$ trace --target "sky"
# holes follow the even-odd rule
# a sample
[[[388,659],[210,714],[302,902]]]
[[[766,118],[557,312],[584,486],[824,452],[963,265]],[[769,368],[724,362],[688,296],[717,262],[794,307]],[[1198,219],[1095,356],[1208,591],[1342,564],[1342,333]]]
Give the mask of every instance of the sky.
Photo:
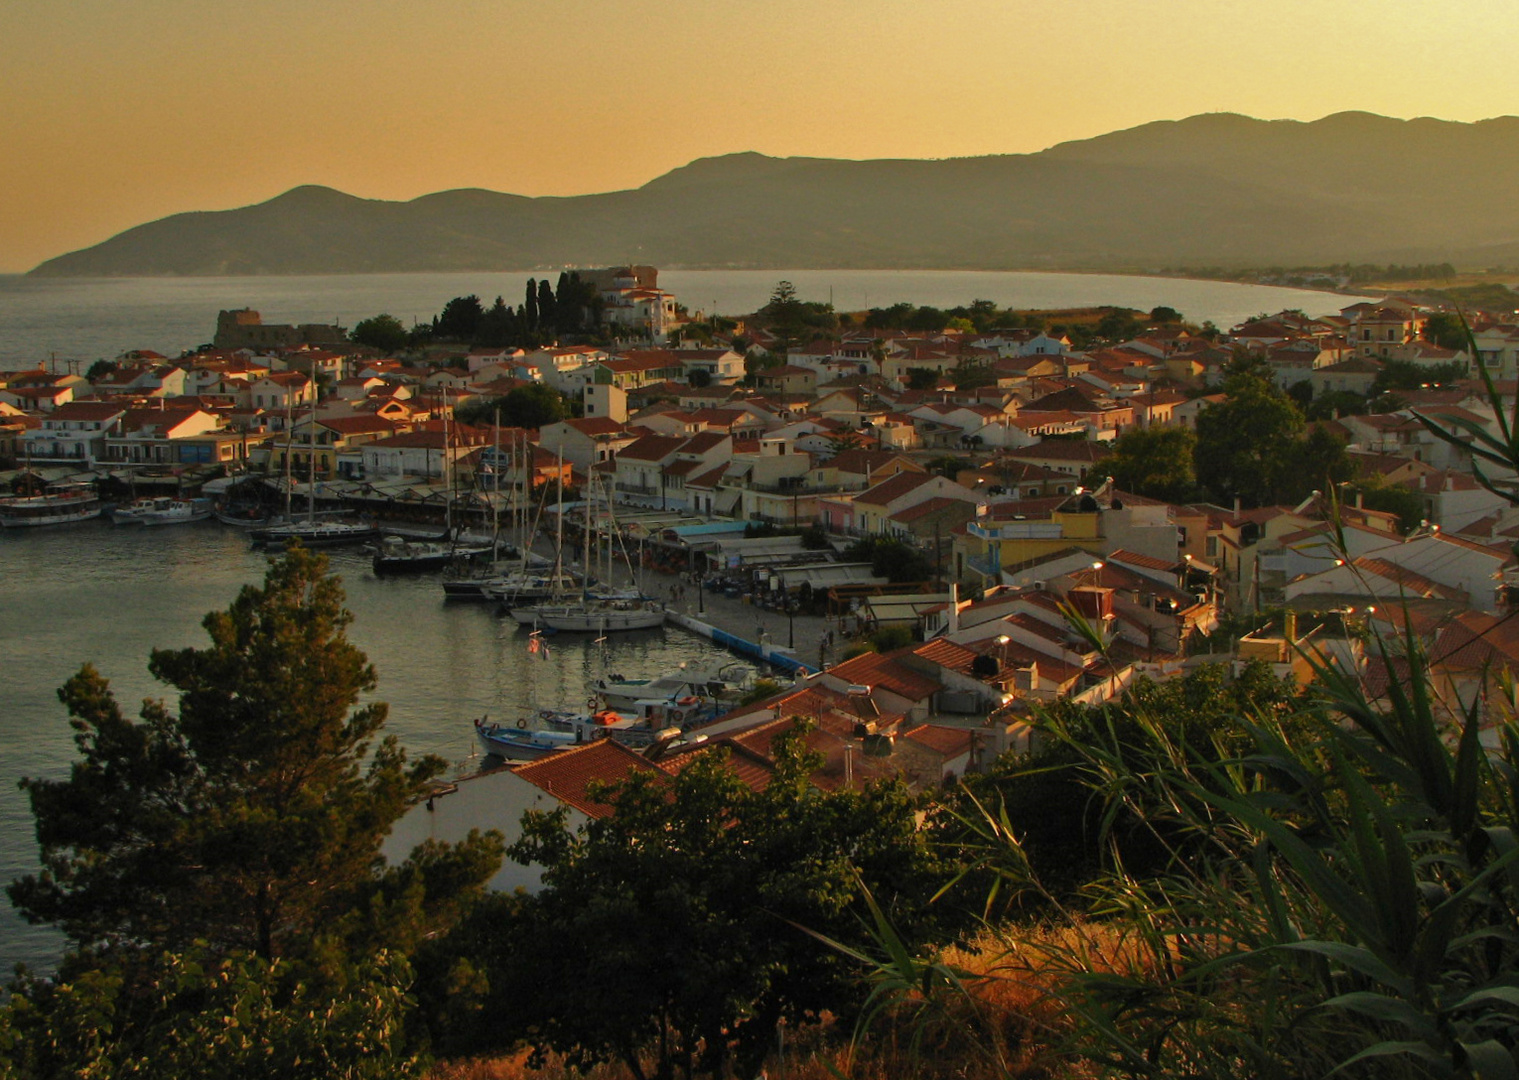
[[[698,157],[750,150],[778,156],[927,158],[1027,152],[1148,122],[1223,110],[1269,119],[1311,120],[1346,110],[1471,121],[1519,111],[1519,4],[1512,0],[671,0],[660,3],[530,0],[9,0],[0,7],[0,273],[16,272],[171,212],[223,209],[260,202],[300,184],[324,184],[362,197],[400,200],[450,188],[479,187],[528,195],[569,195],[634,187]]]

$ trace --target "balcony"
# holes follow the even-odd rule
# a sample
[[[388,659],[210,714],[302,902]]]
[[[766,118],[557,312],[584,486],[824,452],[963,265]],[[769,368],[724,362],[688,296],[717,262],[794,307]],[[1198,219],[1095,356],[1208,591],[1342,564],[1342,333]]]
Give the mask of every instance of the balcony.
[[[614,490],[620,493],[644,496],[657,496],[661,494],[661,489],[653,486],[631,484],[619,481],[614,483]]]

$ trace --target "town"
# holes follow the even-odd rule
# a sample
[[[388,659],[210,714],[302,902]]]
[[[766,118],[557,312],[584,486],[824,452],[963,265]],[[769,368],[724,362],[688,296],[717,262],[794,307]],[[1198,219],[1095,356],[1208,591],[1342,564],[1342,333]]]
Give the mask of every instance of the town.
[[[256,311],[222,311],[211,346],[176,360],[137,350],[83,374],[40,369],[6,374],[0,392],[0,456],[12,458],[18,495],[88,479],[135,492],[219,495],[257,486],[266,502],[295,497],[391,522],[437,523],[447,511],[482,528],[512,499],[602,490],[648,566],[666,575],[722,576],[729,594],[787,617],[788,642],[773,633],[755,655],[807,677],[793,688],[725,715],[711,736],[815,717],[833,769],[857,782],[903,767],[903,755],[864,748],[905,744],[918,778],[938,782],[1028,744],[1030,707],[1060,699],[1100,704],[1141,678],[1165,679],[1203,663],[1261,661],[1306,680],[1311,655],[1332,655],[1376,685],[1390,676],[1366,636],[1412,632],[1426,640],[1448,706],[1494,688],[1519,665],[1519,635],[1508,624],[1519,513],[1511,507],[1512,471],[1473,467],[1469,442],[1500,427],[1470,350],[1449,339],[1452,316],[1393,296],[1314,320],[1294,311],[1260,316],[1221,334],[1165,309],[1085,326],[991,326],[939,313],[911,320],[932,330],[866,324],[799,301],[784,282],[767,310],[746,321],[689,315],[646,265],[586,273],[594,324],[536,347],[432,344],[425,357],[354,344],[343,327],[266,325]],[[1470,330],[1495,393],[1511,406],[1519,360],[1519,326],[1483,317]],[[1217,422],[1235,405],[1260,418],[1253,394],[1306,421],[1228,442],[1253,421]],[[901,304],[859,321],[902,324],[915,313]]]

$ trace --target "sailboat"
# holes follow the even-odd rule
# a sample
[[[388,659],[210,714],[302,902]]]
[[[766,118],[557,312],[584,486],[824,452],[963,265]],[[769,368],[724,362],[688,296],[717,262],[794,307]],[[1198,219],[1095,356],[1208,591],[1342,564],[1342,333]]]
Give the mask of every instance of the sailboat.
[[[316,510],[316,429],[317,425],[316,398],[314,393],[310,415],[308,513],[305,522],[296,521],[292,515],[291,502],[293,491],[291,457],[293,445],[293,421],[287,420],[290,426],[286,444],[286,523],[251,531],[250,536],[254,545],[279,549],[292,542],[298,542],[306,547],[330,547],[372,541],[378,536],[379,531],[374,525],[336,520],[318,520]],[[287,395],[287,418],[291,415],[288,408],[289,399]]]
[[[579,599],[511,607],[511,616],[520,623],[566,632],[605,633],[655,628],[664,625],[665,615],[663,605],[642,595],[637,587],[621,590],[612,587],[611,565],[613,553],[609,534],[606,584],[599,590],[585,589]],[[592,563],[593,539],[597,531],[593,516],[596,493],[594,471],[582,506],[585,544],[584,564],[588,576]],[[615,532],[608,499],[608,522]],[[560,503],[560,518],[562,523],[564,504]]]
[[[448,423],[449,417],[446,411],[444,415],[442,468],[447,499],[445,511],[445,528],[442,536],[431,540],[417,540],[400,536],[386,536],[376,544],[372,562],[373,571],[378,575],[420,572],[439,569],[478,558],[493,551],[495,544],[461,542],[455,529],[453,517],[454,497],[452,458],[452,441]]]

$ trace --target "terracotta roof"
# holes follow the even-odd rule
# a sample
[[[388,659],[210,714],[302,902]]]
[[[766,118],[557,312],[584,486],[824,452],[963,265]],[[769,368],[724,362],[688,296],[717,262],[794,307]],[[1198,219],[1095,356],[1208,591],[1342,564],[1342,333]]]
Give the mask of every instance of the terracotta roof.
[[[911,647],[911,653],[927,661],[962,674],[969,674],[977,653],[963,645],[941,638],[936,639]]]
[[[516,775],[591,817],[602,818],[612,815],[612,807],[591,797],[587,789],[594,783],[618,783],[634,772],[650,773],[661,783],[669,783],[668,774],[656,768],[641,756],[612,739],[601,739],[590,745],[560,752],[516,767]]]
[[[853,685],[866,685],[878,687],[911,701],[923,701],[942,688],[940,683],[893,661],[890,657],[875,653],[866,653],[828,669],[827,674]]]
[[[903,738],[910,740],[949,759],[969,752],[972,742],[972,732],[968,729],[928,724],[924,724],[905,732]]]
[[[855,501],[884,506],[894,500],[914,491],[936,479],[933,475],[920,472],[902,472],[888,478],[860,493],[856,496]]]
[[[623,459],[656,462],[661,461],[677,452],[687,440],[677,436],[647,435],[639,438],[622,450],[618,455],[619,460]]]

